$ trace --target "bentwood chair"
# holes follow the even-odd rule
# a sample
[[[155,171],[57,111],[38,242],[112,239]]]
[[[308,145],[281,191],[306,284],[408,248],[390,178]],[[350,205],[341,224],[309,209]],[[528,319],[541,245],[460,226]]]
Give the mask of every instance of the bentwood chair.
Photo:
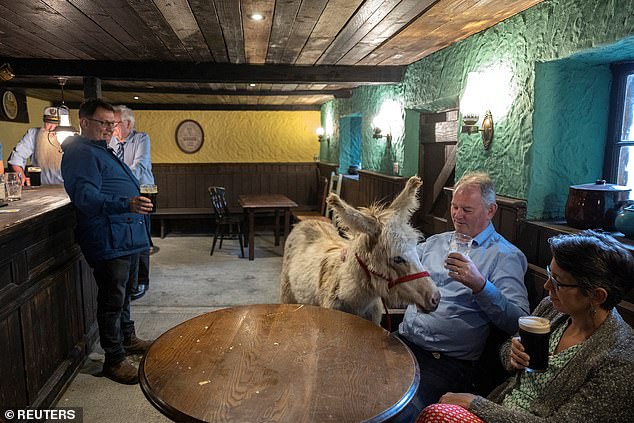
[[[336,175],[333,171],[331,174],[330,180],[324,177],[320,178],[319,188],[322,193],[321,200],[321,207],[320,211],[303,211],[293,212],[294,219],[299,222],[306,220],[321,220],[327,222],[334,221],[334,210],[326,205],[326,199],[329,193],[335,193],[340,196],[341,192],[343,174]]]
[[[231,215],[228,208],[225,197],[225,187],[209,186],[208,190],[214,213],[216,226],[211,248],[210,256],[213,254],[218,237],[220,238],[219,249],[222,248],[223,239],[238,239],[241,251],[241,257],[244,257],[243,241],[244,237],[244,219],[242,215],[236,216]]]

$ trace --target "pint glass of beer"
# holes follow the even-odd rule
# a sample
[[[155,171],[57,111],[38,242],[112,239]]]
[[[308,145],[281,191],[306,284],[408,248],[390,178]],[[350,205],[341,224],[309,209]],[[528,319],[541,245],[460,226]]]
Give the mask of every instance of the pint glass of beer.
[[[547,370],[548,364],[549,349],[550,327],[550,323],[548,319],[532,316],[519,317],[519,330],[520,340],[526,352],[529,356],[529,365],[526,370],[529,371],[542,372]]]
[[[42,171],[40,167],[31,166],[27,168],[28,174],[30,178],[31,184],[31,186],[40,186],[41,184],[41,173]]]
[[[158,191],[157,185],[151,184],[142,184],[140,187],[140,191],[141,195],[150,199],[153,205],[151,213],[156,212],[157,202],[156,204]]]

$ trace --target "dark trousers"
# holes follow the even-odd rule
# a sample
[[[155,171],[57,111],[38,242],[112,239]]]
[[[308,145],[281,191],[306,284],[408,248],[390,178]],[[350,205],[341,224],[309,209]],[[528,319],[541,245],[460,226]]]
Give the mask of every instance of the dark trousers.
[[[149,279],[150,257],[150,250],[142,252],[139,256],[138,275],[138,284],[149,286]],[[133,284],[135,289],[137,284]]]
[[[140,254],[139,263],[138,278],[135,279],[133,286],[134,290],[138,289],[137,288],[138,284],[144,285],[148,288],[149,284],[150,254],[150,250],[153,245],[151,238],[151,219],[147,219],[148,231],[150,238],[150,249],[141,253]]]
[[[125,359],[125,352],[123,346],[123,338],[134,333],[134,323],[130,317],[130,295],[132,291],[132,282],[137,279],[139,254],[134,254],[113,259],[96,262],[93,267],[93,273],[98,286],[97,305],[97,320],[99,329],[100,343],[105,352],[105,366],[111,366],[116,365]]]
[[[453,358],[442,354],[430,352],[422,349],[401,336],[397,335],[414,353],[420,368],[420,384],[416,394],[406,408],[395,418],[393,422],[415,422],[417,417],[424,408],[430,404],[437,403],[441,396],[448,392],[472,392],[475,372],[475,362]]]

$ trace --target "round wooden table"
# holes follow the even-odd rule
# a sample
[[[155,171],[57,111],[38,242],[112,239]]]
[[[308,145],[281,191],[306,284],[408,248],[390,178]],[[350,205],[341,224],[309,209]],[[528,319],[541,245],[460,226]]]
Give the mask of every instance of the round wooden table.
[[[418,387],[420,377],[418,365],[411,351],[399,340],[380,327],[356,316],[338,311],[308,305],[271,304],[242,306],[214,311],[189,320],[167,331],[154,342],[140,364],[140,386],[148,400],[166,416],[176,421],[231,422],[337,422],[384,421],[394,416],[408,404]]]

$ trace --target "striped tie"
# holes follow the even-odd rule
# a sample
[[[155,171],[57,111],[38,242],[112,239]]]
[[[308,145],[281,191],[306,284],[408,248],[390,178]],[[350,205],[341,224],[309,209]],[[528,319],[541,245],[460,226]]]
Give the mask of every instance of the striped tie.
[[[124,160],[124,143],[120,142],[119,142],[117,146],[116,156],[123,162]]]

